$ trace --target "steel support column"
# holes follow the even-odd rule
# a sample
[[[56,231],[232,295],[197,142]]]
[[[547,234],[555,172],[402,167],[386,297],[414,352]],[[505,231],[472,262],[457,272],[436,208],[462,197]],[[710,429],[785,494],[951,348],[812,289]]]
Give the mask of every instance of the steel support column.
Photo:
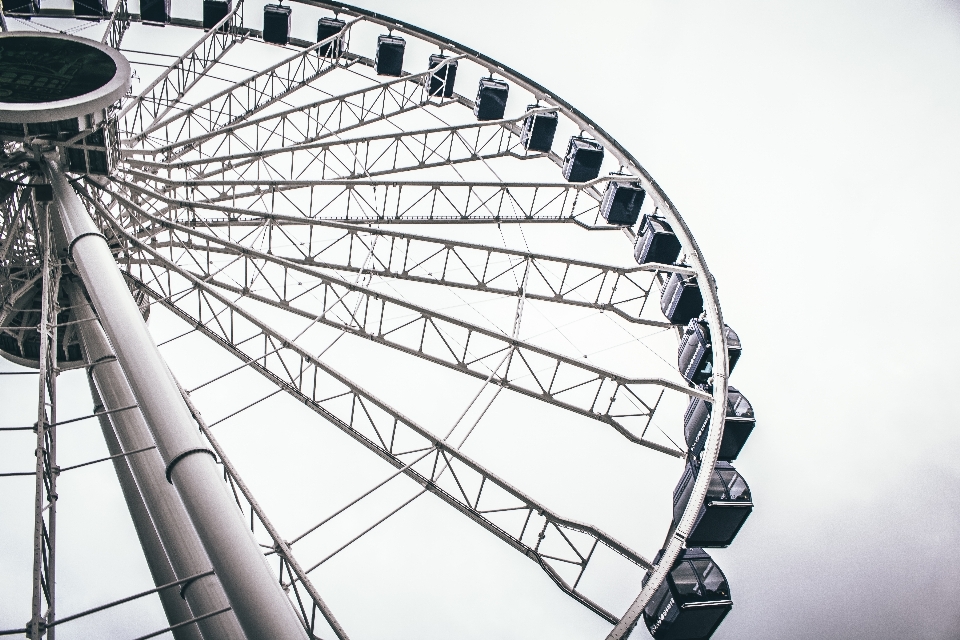
[[[114,460],[128,465],[136,481],[138,497],[142,496],[154,528],[162,545],[164,556],[172,566],[175,577],[169,579],[165,576],[158,581],[158,586],[210,571],[213,567],[175,488],[168,483],[165,476],[165,465],[156,449]],[[122,451],[136,451],[155,444],[141,413],[134,411],[116,411],[121,408],[137,405],[136,400],[103,330],[79,284],[70,282],[68,291],[79,329],[82,348],[89,364],[91,383],[104,406],[109,412],[110,432],[104,431],[109,446],[112,433],[118,440]],[[226,608],[229,602],[216,576],[210,575],[183,585],[177,597],[185,597],[191,614],[171,624]],[[230,612],[202,620],[198,623],[205,638],[243,639],[244,635],[234,614]],[[128,499],[130,510],[136,526],[138,518]]]
[[[37,436],[35,453],[36,461],[32,613],[25,633],[32,640],[38,640],[45,635],[51,640],[55,637],[55,628],[48,626],[55,620],[55,583],[57,490],[56,483],[59,468],[56,464],[56,430],[49,425],[56,424],[57,322],[58,309],[56,303],[61,271],[59,264],[53,254],[50,208],[45,205],[39,208],[34,201],[40,248],[42,252],[41,316],[38,328],[39,338],[39,384],[38,417],[35,429]]]
[[[115,457],[113,463],[118,481],[126,503],[154,583],[158,587],[178,580],[144,502],[127,460],[122,457]],[[189,605],[174,588],[157,592],[169,624],[173,626],[194,617]],[[123,451],[108,415],[100,415],[98,418],[110,456],[121,456]],[[202,636],[196,625],[187,625],[172,630],[175,640],[201,640]],[[89,382],[96,413],[105,409],[92,377]]]
[[[53,188],[70,253],[164,462],[167,479],[176,487],[244,632],[250,640],[289,639],[306,640],[307,634],[296,613],[243,521],[239,510],[216,465],[213,452],[203,440],[173,378],[161,356],[125,283],[107,243],[55,161],[50,159],[44,165]]]

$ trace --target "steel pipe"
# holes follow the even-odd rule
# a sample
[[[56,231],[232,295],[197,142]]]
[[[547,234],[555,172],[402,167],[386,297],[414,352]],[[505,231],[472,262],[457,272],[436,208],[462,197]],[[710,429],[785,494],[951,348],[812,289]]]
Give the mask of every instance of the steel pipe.
[[[162,571],[164,562],[168,562],[174,576],[154,574],[157,587],[191,576],[210,572],[213,568],[176,489],[166,481],[164,461],[155,449],[115,460],[125,497],[139,535],[142,528],[152,530],[161,545],[162,560],[144,544],[145,554],[152,573],[155,565]],[[136,404],[136,400],[103,330],[78,283],[69,283],[68,292],[76,319],[83,320],[79,325],[81,345],[90,367],[89,371],[91,386],[109,414],[100,416],[101,423],[109,420],[104,432],[109,448],[112,437],[118,439],[119,451],[113,453],[134,451],[155,444],[141,412],[114,410]],[[171,625],[229,606],[229,601],[217,577],[209,575],[186,584],[181,590],[161,593],[161,597],[172,595],[182,602],[181,595],[189,605],[185,611],[177,610],[177,620],[168,618]],[[242,640],[246,638],[235,615],[229,612],[197,622],[203,635],[208,640],[221,638]],[[131,490],[135,497],[132,501],[119,468],[123,465],[131,472],[136,484]],[[143,523],[137,508],[137,498],[146,507],[149,524]]]
[[[69,253],[74,262],[165,465],[165,477],[176,487],[243,630],[251,640],[290,639],[307,640],[306,631],[244,522],[231,494],[216,465],[213,452],[203,440],[181,395],[177,384],[162,358],[124,281],[108,245],[52,156],[44,164],[59,209]]]
[[[122,457],[113,458],[114,468],[136,532],[155,586],[160,586],[177,581],[177,577],[151,519],[127,460]],[[181,598],[176,590],[167,589],[157,592],[168,621],[171,626],[192,619],[194,615],[185,599]],[[123,450],[108,416],[100,414],[98,418],[110,455],[122,454]],[[203,640],[197,625],[187,625],[173,630],[174,640]],[[101,397],[91,376],[89,382],[95,410],[100,411],[103,407]]]

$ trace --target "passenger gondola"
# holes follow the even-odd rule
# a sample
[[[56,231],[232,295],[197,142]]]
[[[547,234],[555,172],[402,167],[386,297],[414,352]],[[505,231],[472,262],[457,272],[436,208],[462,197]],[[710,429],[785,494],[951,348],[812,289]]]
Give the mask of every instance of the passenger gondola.
[[[713,634],[732,607],[732,603],[729,586],[725,576],[709,555],[700,548],[689,548],[682,551],[662,583],[648,602],[644,610],[644,620],[652,636],[657,640],[705,640]],[[660,560],[661,552],[655,560]]]
[[[598,177],[604,154],[603,146],[596,141],[574,135],[569,141],[563,166],[563,177],[571,182],[587,182]]]
[[[692,319],[702,315],[704,308],[702,294],[695,277],[677,273],[671,273],[664,281],[661,290],[661,309],[664,315],[671,324],[685,325]]]
[[[503,119],[509,92],[509,85],[504,81],[493,78],[480,78],[474,109],[474,113],[477,119],[482,121]]]
[[[686,327],[678,349],[678,364],[681,375],[691,384],[697,386],[704,386],[709,384],[710,379],[713,375],[713,346],[707,321],[700,319],[692,319]],[[726,324],[724,336],[727,343],[729,363],[729,372],[732,372],[739,359],[742,350],[738,335]]]
[[[378,37],[378,42],[375,62],[375,66],[377,74],[381,75],[398,77],[402,75],[402,71],[403,59],[406,41],[402,37],[384,34]]]
[[[346,22],[336,18],[323,17],[318,20],[317,31],[317,42],[322,42],[340,33],[346,27]],[[343,37],[342,35],[329,42],[318,47],[317,51],[319,55],[334,58],[338,57],[343,49]]]
[[[554,112],[529,114],[524,120],[521,132],[521,143],[527,151],[547,152],[551,150],[559,120],[558,113]],[[539,105],[528,105],[527,111],[539,108]]]
[[[718,461],[710,477],[706,497],[687,539],[687,545],[702,547],[725,547],[730,545],[752,511],[753,505],[749,487],[743,478],[729,462]],[[678,524],[689,500],[699,467],[698,461],[690,459],[680,480],[674,491],[674,527]]]
[[[140,5],[140,13],[142,22],[155,25],[164,25],[170,23],[171,17],[171,0],[141,0]]]
[[[232,0],[203,0],[203,29],[209,30],[216,26],[224,18],[232,12]]]
[[[644,199],[645,192],[639,183],[627,183],[611,181],[607,184],[601,204],[601,215],[609,224],[631,226],[637,222]]]
[[[642,220],[639,229],[634,251],[634,256],[637,263],[642,265],[649,263],[672,264],[677,260],[681,250],[681,244],[668,223],[662,217],[654,215],[645,215]]]
[[[736,459],[754,428],[756,423],[753,407],[743,394],[733,387],[728,387],[724,428],[717,459],[729,462]],[[686,442],[691,455],[700,458],[707,436],[713,404],[701,398],[691,398],[684,419],[684,430]]]
[[[450,98],[453,94],[458,64],[458,60],[449,60],[448,56],[437,54],[429,55],[428,64],[428,68],[437,70],[430,76],[429,95],[439,97]]]
[[[263,39],[265,42],[282,45],[286,45],[289,41],[292,17],[292,8],[285,6],[268,4],[264,6],[263,29]]]

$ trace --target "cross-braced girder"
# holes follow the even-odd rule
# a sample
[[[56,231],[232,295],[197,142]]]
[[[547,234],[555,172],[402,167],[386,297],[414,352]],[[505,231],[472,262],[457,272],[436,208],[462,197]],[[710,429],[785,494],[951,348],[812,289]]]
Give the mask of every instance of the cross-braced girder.
[[[338,57],[332,54],[339,50],[328,45],[337,36],[326,39],[286,58],[280,62],[192,105],[180,105],[180,99],[201,79],[199,73],[190,83],[179,91],[177,97],[148,125],[126,143],[131,145],[148,139],[156,141],[158,134],[153,133],[162,130],[164,139],[180,139],[192,137],[198,132],[209,133],[215,132],[225,125],[244,121],[271,105],[281,101],[291,93],[309,84],[338,66]],[[165,117],[168,113],[175,110],[175,114]]]
[[[640,317],[657,272],[695,275],[688,267],[653,263],[623,267],[469,242],[458,241],[328,220],[276,215],[255,219],[245,210],[217,206],[216,211],[245,217],[251,226],[267,226],[266,242],[261,250],[306,267],[353,273],[363,272],[379,276],[515,296],[520,295],[519,278],[527,270],[530,274],[524,294],[527,298],[614,312],[628,321],[651,326],[671,326],[665,321]],[[226,223],[206,217],[194,216],[188,220],[177,215],[178,222],[190,229],[199,228],[210,234],[248,246],[249,241],[230,234],[231,227],[242,227],[242,222]],[[145,195],[144,205],[175,205],[176,201],[127,181],[119,184],[132,196]],[[229,251],[198,238],[196,248],[190,239],[178,246],[207,252]],[[323,236],[320,231],[335,231]]]
[[[119,113],[120,131],[128,135],[151,125],[173,108],[195,84],[205,76],[230,50],[236,43],[244,38],[237,28],[239,24],[237,12],[241,10],[244,1],[239,0],[233,10],[218,23],[217,27],[205,32],[194,44],[166,69],[141,93],[127,101]]]
[[[328,366],[208,286],[198,282],[189,290],[172,291],[162,277],[148,286],[135,276],[129,276],[138,288],[252,368],[434,494],[540,564],[560,588],[610,622],[618,618],[582,593],[577,587],[597,544],[602,544],[633,564],[645,569],[651,566],[648,560],[595,527],[561,517],[506,482]],[[573,581],[563,579],[556,563],[579,567]]]
[[[169,180],[160,176],[129,169],[126,173],[129,181],[135,181],[163,195],[170,204],[158,211],[165,213],[180,209],[184,220],[195,218],[197,208],[217,211],[216,205],[224,205],[224,214],[239,209],[258,217],[277,214],[370,223],[498,222],[572,222],[588,228],[597,228],[600,217],[598,201],[589,183],[579,184],[476,181],[463,181],[324,180],[282,181],[278,180],[214,181]],[[244,214],[224,216],[214,222],[244,219]]]
[[[270,139],[252,145],[256,150],[167,162],[144,160],[133,154],[129,154],[128,165],[152,173],[164,171],[172,178],[174,174],[185,180],[205,180],[221,176],[227,179],[244,180],[300,180],[307,176],[313,179],[356,179],[504,157],[523,159],[541,158],[543,154],[538,152],[528,153],[521,144],[517,126],[524,118],[516,118],[366,136],[337,137],[333,140],[273,147]],[[550,110],[544,109],[536,112],[544,113]]]
[[[236,111],[187,112],[180,123],[175,119],[143,141],[149,146],[134,151],[170,160],[179,158],[190,152],[202,157],[267,148],[270,143],[288,146],[307,143],[333,136],[338,136],[354,129],[422,108],[429,104],[445,104],[439,99],[432,96],[422,80],[429,73],[423,72],[373,84],[363,88],[327,97],[257,118],[249,118],[260,110],[247,99],[255,98],[255,93],[246,91],[244,85],[238,84],[229,95],[237,100]]]
[[[127,267],[140,276],[152,265],[257,301],[273,305],[289,312],[485,380],[492,372],[497,385],[611,425],[629,440],[675,457],[683,457],[683,451],[654,442],[644,437],[665,388],[693,395],[698,393],[684,384],[659,378],[634,378],[602,369],[500,333],[322,272],[215,236],[158,219],[127,200],[124,213],[116,211],[103,217],[127,243]],[[199,246],[173,259],[136,239],[120,226],[127,214],[133,217],[125,226],[142,229],[147,224],[160,224],[172,237],[170,249],[192,236],[217,245],[237,257],[233,259],[235,275],[226,278]],[[304,292],[294,295],[289,278],[294,275],[302,280],[307,275],[316,281],[306,288],[314,299],[322,301],[320,310],[306,309],[296,301]],[[503,373],[491,366],[509,353],[509,362]]]

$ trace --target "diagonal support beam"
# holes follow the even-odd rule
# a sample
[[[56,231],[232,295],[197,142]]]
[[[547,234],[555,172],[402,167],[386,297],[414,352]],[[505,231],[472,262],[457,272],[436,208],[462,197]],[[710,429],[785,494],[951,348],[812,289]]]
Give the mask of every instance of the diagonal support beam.
[[[98,418],[123,495],[155,586],[160,587],[178,580],[154,525],[135,480],[108,415],[102,413],[104,406],[92,377],[89,382],[95,410],[99,414]],[[187,601],[173,590],[160,590],[158,594],[168,622],[172,626],[192,619],[194,616]],[[173,630],[174,640],[203,640],[197,626],[187,625]]]
[[[349,640],[348,636],[320,595],[293,554],[289,543],[282,538],[230,461],[186,391],[180,387],[183,397],[202,433],[218,456],[230,480],[240,491],[250,508],[273,541],[275,550],[294,573],[298,582],[303,585],[313,604],[315,610],[319,611],[333,630],[339,640]],[[309,632],[313,634],[313,616],[302,610],[303,621],[311,621]],[[282,574],[279,579],[284,580]]]
[[[117,459],[135,479],[135,488],[124,488],[125,493],[137,491],[132,503],[128,498],[128,506],[138,531],[148,536],[151,528],[158,537],[163,554],[162,559],[150,553],[147,558],[149,564],[163,574],[163,560],[168,560],[174,576],[159,575],[157,586],[195,575],[206,574],[175,595],[187,605],[187,611],[179,611],[169,622],[173,624],[229,606],[229,601],[219,580],[213,573],[211,562],[185,508],[177,489],[167,481],[164,461],[156,449],[125,459]],[[99,419],[107,422],[105,437],[108,443],[116,439],[122,451],[130,452],[153,446],[155,441],[143,416],[139,411],[122,410],[136,405],[136,398],[80,283],[70,282],[67,291],[76,317],[83,321],[79,326],[82,350],[88,363],[88,372],[92,389],[102,401],[106,411]],[[204,636],[243,640],[245,636],[234,613],[203,619],[198,628]],[[139,514],[140,501],[148,512],[146,523]]]
[[[39,238],[42,252],[42,274],[39,333],[39,385],[38,416],[36,424],[33,579],[31,616],[26,631],[30,640],[39,640],[45,635],[47,628],[55,623],[56,611],[55,587],[56,583],[57,465],[56,430],[50,426],[57,422],[56,380],[57,376],[57,301],[61,275],[59,263],[54,257],[51,206],[34,203],[33,212],[41,234]]]
[[[101,43],[106,44],[115,49],[119,50],[124,36],[129,28],[130,24],[130,15],[126,0],[116,0],[115,8],[112,12],[104,33]]]

